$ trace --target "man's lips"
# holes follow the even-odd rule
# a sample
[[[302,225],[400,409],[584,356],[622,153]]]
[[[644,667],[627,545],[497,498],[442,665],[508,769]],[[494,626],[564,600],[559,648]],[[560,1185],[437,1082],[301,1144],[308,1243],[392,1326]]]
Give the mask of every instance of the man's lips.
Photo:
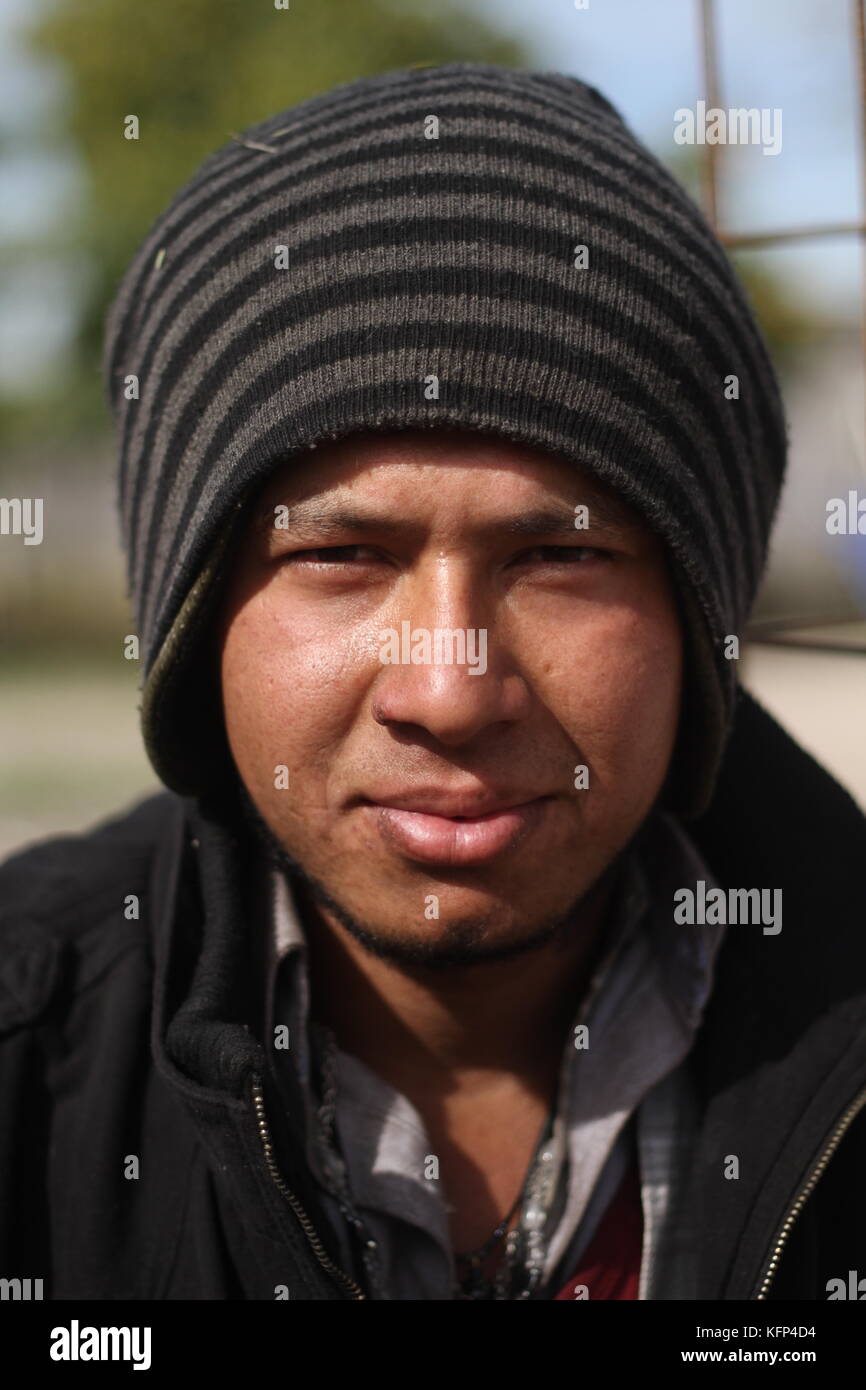
[[[553,798],[544,795],[523,803],[489,811],[482,815],[447,815],[366,801],[362,808],[373,821],[386,843],[403,856],[419,862],[455,866],[482,863],[512,848],[540,824]]]

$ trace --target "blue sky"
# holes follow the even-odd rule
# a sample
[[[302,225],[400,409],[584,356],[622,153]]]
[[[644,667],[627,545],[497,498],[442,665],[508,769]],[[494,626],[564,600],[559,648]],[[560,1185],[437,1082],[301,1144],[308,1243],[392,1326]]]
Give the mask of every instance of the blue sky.
[[[757,147],[725,147],[722,152],[725,172],[722,218],[730,229],[755,231],[855,220],[862,215],[857,80],[850,0],[715,0],[722,106],[782,108],[783,144],[778,156],[766,156]],[[571,73],[598,87],[618,108],[632,127],[663,159],[674,154],[674,111],[705,97],[697,0],[589,0],[589,9],[578,11],[570,0],[475,0],[475,8],[512,32],[529,37],[543,65]],[[855,238],[802,243],[770,254],[787,270],[804,298],[843,311],[859,293],[860,252]]]
[[[722,81],[721,106],[781,107],[783,140],[780,154],[766,157],[758,147],[725,147],[722,218],[734,230],[756,230],[858,219],[862,209],[856,75],[849,0],[716,0]],[[674,112],[704,98],[697,0],[590,0],[587,10],[576,10],[574,0],[471,0],[472,9],[528,42],[536,66],[568,72],[596,85],[620,110],[631,126],[663,159],[679,153],[673,141]],[[40,0],[0,0],[0,128],[3,138],[0,238],[37,236],[81,191],[80,173],[73,157],[45,159],[29,148],[28,133],[36,113],[62,98],[62,76],[23,61],[13,35],[20,16],[33,10]],[[0,295],[4,326],[0,334],[0,379],[8,386],[33,382],[35,368],[59,354],[73,321],[72,291],[62,267],[43,266],[5,279]],[[861,251],[854,237],[801,243],[766,254],[773,265],[785,271],[794,294],[834,313],[855,313],[861,296]]]

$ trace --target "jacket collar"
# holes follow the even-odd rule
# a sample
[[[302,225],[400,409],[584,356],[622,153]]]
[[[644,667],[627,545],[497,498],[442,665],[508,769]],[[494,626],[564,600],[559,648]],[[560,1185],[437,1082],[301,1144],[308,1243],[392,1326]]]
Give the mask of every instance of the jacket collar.
[[[155,989],[152,1044],[159,1070],[178,1088],[198,1087],[205,1095],[221,1094],[241,1099],[253,1074],[263,1069],[263,1048],[248,1026],[253,998],[250,934],[242,930],[252,908],[246,893],[248,853],[230,819],[189,799],[174,798],[154,867],[153,882],[155,933]]]
[[[843,1111],[866,1085],[866,937],[863,930],[863,866],[866,862],[866,819],[848,795],[750,696],[743,694],[710,811],[690,831],[722,887],[764,886],[782,889],[783,926],[775,937],[745,926],[730,927],[718,960],[715,987],[691,1061],[703,1112],[703,1126],[692,1175],[691,1199],[706,1231],[700,1297],[753,1297],[777,1230]],[[724,1177],[729,1155],[739,1160],[739,1178]]]
[[[730,926],[717,959],[715,984],[690,1061],[701,1115],[701,1128],[686,1198],[706,1233],[697,1297],[751,1298],[778,1226],[843,1110],[866,1084],[866,947],[862,919],[862,867],[866,861],[866,821],[852,800],[749,696],[743,694],[711,808],[689,831],[721,887],[779,887],[783,894],[783,928],[773,937],[752,926]],[[171,1085],[199,1108],[238,1112],[253,1074],[270,1076],[262,1045],[252,1028],[262,993],[246,925],[257,908],[255,862],[244,834],[224,811],[172,796],[152,878],[156,925],[153,1049],[158,1069]],[[284,1094],[281,1109],[295,1125],[304,1107]],[[740,1162],[737,1180],[724,1176],[729,1156]]]

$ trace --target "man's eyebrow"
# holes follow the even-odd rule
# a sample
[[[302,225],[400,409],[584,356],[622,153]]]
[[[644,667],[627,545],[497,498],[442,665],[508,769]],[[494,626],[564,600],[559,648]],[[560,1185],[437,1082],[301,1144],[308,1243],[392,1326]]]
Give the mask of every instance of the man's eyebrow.
[[[561,536],[573,533],[623,535],[640,523],[632,519],[625,508],[606,498],[590,494],[584,503],[577,503],[570,510],[567,505],[545,504],[523,512],[486,519],[477,529],[484,535]],[[405,522],[404,518],[360,510],[337,501],[331,503],[314,498],[285,505],[287,516],[277,530],[297,536],[309,535],[318,538],[338,536],[348,533],[361,534],[392,532],[420,532],[424,526]],[[257,524],[265,533],[274,530],[277,506],[273,506],[257,514]],[[575,525],[577,506],[586,506],[586,525]]]

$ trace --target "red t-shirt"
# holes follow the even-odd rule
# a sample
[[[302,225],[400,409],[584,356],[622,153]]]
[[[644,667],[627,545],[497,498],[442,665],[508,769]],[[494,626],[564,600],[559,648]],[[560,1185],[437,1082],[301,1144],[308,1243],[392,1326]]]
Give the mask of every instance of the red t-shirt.
[[[643,1217],[638,1162],[633,1159],[618,1189],[605,1211],[593,1237],[581,1258],[578,1269],[563,1288],[555,1295],[555,1299],[574,1300],[577,1286],[586,1286],[590,1300],[637,1300],[641,1262],[643,1233]]]

